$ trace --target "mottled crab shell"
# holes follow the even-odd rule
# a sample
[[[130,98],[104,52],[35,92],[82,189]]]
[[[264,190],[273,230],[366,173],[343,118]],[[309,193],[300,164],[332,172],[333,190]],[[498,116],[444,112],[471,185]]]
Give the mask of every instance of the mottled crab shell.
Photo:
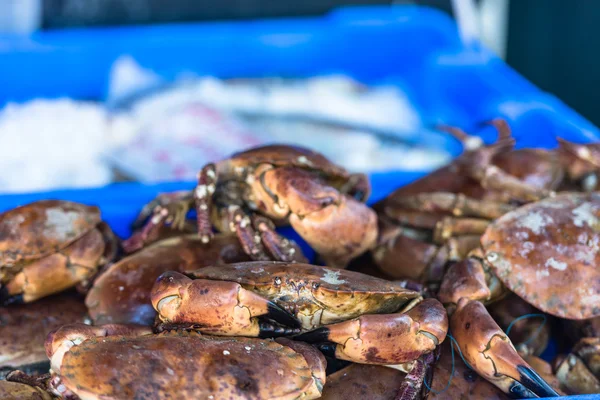
[[[20,383],[0,380],[0,399],[5,400],[51,400],[53,396],[39,388]]]
[[[319,397],[325,378],[325,359],[317,350],[304,343],[266,340],[243,338],[220,338],[203,336],[195,332],[166,332],[162,334],[129,337],[113,336],[89,339],[74,347],[64,355],[59,374],[63,385],[82,398],[89,399],[263,399],[310,399]]]
[[[83,323],[86,317],[87,309],[81,300],[72,295],[64,294],[46,298],[42,301],[19,305],[13,305],[9,307],[0,307],[0,378],[5,370],[18,369],[30,374],[45,367],[47,372],[48,358],[45,351],[44,343],[49,332],[63,325],[77,323]]]
[[[320,153],[301,147],[295,146],[274,144],[255,148],[241,152],[233,154],[228,160],[233,164],[241,166],[254,165],[265,163],[277,166],[290,166],[304,169],[320,171],[327,176],[343,178],[347,178],[351,175],[345,169],[333,163]]]
[[[273,301],[291,313],[299,317],[304,327],[307,328],[354,318],[364,314],[377,313],[394,313],[411,300],[420,297],[419,293],[404,288],[401,283],[393,282],[350,271],[300,263],[266,262],[246,262],[217,267],[209,267],[200,269],[187,275],[196,278],[238,282],[243,287]]]
[[[406,374],[396,369],[386,367],[377,365],[359,364],[351,364],[351,365],[328,376],[326,384],[323,389],[322,400],[352,399],[371,400],[395,400],[401,385]]]
[[[171,270],[181,272],[191,271],[206,265],[218,265],[231,262],[238,262],[248,260],[248,256],[244,252],[237,237],[230,235],[216,235],[209,245],[202,245],[200,237],[196,234],[190,234],[162,240],[147,247],[125,258],[109,267],[94,283],[86,298],[86,304],[89,309],[90,315],[95,324],[132,323],[146,325],[152,325],[157,315],[150,302],[150,292],[157,277],[163,273]]]
[[[0,267],[17,263],[41,258],[54,253],[66,247],[92,229],[101,222],[99,208],[67,201],[53,200],[42,200],[10,210],[0,215]]]
[[[534,306],[547,313],[566,319],[587,319],[600,315],[600,218],[600,194],[566,193],[521,207],[503,216],[490,225],[482,238],[482,245],[486,259],[493,271],[509,289]]]

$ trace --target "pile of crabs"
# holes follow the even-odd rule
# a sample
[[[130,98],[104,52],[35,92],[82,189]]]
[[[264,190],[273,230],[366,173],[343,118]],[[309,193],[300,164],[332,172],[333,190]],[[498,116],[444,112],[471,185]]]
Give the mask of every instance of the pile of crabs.
[[[190,191],[162,194],[142,209],[130,238],[121,242],[112,232],[97,207],[59,200],[39,201],[0,213],[0,399],[310,399],[529,398],[600,392],[600,269],[600,193],[595,192],[600,172],[600,146],[561,142],[556,150],[516,149],[507,123],[494,119],[499,138],[491,146],[455,128],[445,128],[465,144],[465,152],[452,163],[396,191],[370,207],[365,204],[371,189],[366,175],[351,174],[314,151],[281,145],[251,149],[201,169],[196,187]],[[318,254],[311,265],[296,242],[280,234],[282,226],[289,226]],[[550,364],[539,357],[553,337],[560,355]]]

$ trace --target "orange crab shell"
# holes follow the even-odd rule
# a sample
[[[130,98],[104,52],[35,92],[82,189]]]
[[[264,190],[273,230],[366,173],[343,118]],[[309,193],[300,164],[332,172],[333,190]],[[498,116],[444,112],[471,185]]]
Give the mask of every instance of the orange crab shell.
[[[419,298],[419,293],[405,288],[402,283],[392,282],[351,271],[297,263],[291,264],[279,262],[247,262],[215,267],[203,268],[188,274],[194,278],[237,282],[243,287],[273,301],[291,313],[299,316],[304,327],[308,329],[325,324],[346,320],[370,313],[388,313],[395,312],[411,300]]]
[[[43,200],[19,207],[0,214],[0,267],[41,258],[54,253],[68,246],[91,230],[101,222],[99,208],[72,202],[56,200]]]
[[[53,396],[39,388],[22,383],[0,380],[0,399],[7,400],[51,400]]]
[[[549,198],[519,208],[503,216],[490,225],[481,240],[486,259],[493,271],[509,289],[534,306],[547,313],[566,319],[587,319],[600,315],[600,271],[597,267],[600,263],[600,194],[564,193],[553,198]]]
[[[203,336],[195,332],[166,332],[158,335],[124,336],[110,336],[85,340],[65,353],[58,373],[64,386],[83,398],[92,399],[118,399],[149,396],[153,398],[228,398],[251,399],[265,398],[292,399],[300,398],[311,399],[320,397],[322,386],[325,382],[325,358],[314,348],[301,342],[263,340],[243,338],[220,338]]]

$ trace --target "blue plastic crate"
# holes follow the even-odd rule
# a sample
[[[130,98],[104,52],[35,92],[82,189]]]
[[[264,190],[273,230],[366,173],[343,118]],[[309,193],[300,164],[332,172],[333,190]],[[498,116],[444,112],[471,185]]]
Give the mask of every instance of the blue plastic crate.
[[[551,95],[542,92],[485,49],[478,46],[466,47],[461,43],[455,24],[449,17],[433,9],[405,6],[401,7],[366,7],[342,9],[323,17],[240,22],[228,22],[100,29],[74,29],[36,33],[30,37],[0,36],[0,106],[9,101],[23,101],[38,97],[68,97],[98,100],[105,100],[110,67],[120,55],[130,55],[139,63],[168,80],[173,79],[183,71],[224,78],[239,77],[306,77],[341,72],[367,84],[394,84],[402,87],[428,124],[443,122],[468,128],[483,120],[501,116],[507,119],[511,125],[519,147],[556,147],[556,135],[572,141],[585,142],[600,140],[600,133],[596,127]],[[0,211],[43,198],[67,199],[100,206],[105,219],[121,237],[128,237],[130,224],[141,207],[158,193],[192,187],[193,183],[173,183],[149,186],[128,183],[87,190],[64,190],[45,193],[0,196]],[[398,171],[371,175],[374,191],[371,201],[379,200],[394,189],[423,175],[426,171],[409,173]],[[457,142],[446,138],[442,144],[456,154]],[[480,132],[484,139],[492,139],[495,134],[491,128]],[[600,398],[596,396],[576,396],[581,399]]]

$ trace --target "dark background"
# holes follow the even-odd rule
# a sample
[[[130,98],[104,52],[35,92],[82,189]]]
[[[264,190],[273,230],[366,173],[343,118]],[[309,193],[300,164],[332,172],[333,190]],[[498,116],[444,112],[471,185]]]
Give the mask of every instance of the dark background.
[[[600,33],[600,0],[511,0],[510,5],[509,30],[507,57],[508,63],[542,89],[553,93],[600,127],[600,116],[596,111],[600,90]],[[344,5],[404,4],[408,3],[432,6],[452,14],[450,0],[402,0],[393,2],[388,0],[315,0],[288,1],[284,0],[224,0],[212,1],[190,0],[43,0],[43,28],[50,29],[71,26],[86,26],[153,23],[162,22],[257,18],[323,14],[336,7]]]

